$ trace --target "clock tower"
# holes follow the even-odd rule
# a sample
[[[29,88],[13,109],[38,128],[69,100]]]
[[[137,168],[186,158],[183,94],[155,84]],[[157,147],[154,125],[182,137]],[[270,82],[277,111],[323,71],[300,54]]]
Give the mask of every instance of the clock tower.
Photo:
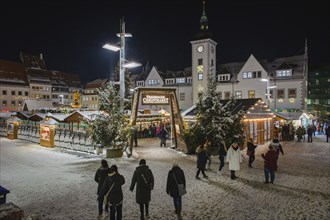
[[[200,21],[200,29],[199,31],[191,42],[192,48],[192,89],[193,95],[192,93],[193,105],[198,101],[199,96],[206,92],[207,87],[208,83],[208,74],[216,75],[216,47],[217,43],[212,39],[213,37],[212,33],[208,29],[208,20],[205,11],[205,1],[203,1],[203,10],[202,15]]]

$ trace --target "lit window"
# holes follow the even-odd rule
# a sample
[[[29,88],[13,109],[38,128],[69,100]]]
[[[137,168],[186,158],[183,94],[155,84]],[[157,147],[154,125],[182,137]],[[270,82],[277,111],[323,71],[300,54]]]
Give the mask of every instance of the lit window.
[[[249,90],[248,93],[249,98],[255,98],[255,90]]]
[[[198,74],[198,80],[202,80],[203,78],[203,74],[199,73],[201,74]]]
[[[235,98],[238,99],[242,99],[242,91],[235,91]]]

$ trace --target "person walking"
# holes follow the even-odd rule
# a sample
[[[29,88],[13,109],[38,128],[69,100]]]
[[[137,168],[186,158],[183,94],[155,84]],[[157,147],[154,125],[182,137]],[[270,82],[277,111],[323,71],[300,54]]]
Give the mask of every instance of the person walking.
[[[229,169],[231,172],[231,179],[234,180],[238,178],[235,174],[235,172],[240,170],[240,164],[242,161],[242,156],[237,142],[234,142],[230,147],[228,150],[226,158],[226,161],[229,162]]]
[[[308,137],[308,141],[306,142],[311,142],[312,144],[313,140],[312,138],[313,136],[313,127],[310,125],[308,125],[307,132]]]
[[[257,146],[256,144],[255,146],[253,139],[251,138],[249,138],[247,145],[247,154],[249,157],[248,167],[253,168],[252,165],[252,164],[255,159],[255,149]]]
[[[282,146],[278,140],[277,138],[274,138],[271,143],[270,145],[272,145],[277,152],[279,156],[280,152],[283,156],[284,154],[283,148]]]
[[[225,158],[225,157],[227,154],[227,148],[225,143],[226,142],[222,140],[219,144],[218,152],[219,156],[220,165],[219,167],[219,171],[221,171],[224,166]]]
[[[166,135],[168,132],[166,130],[164,125],[161,125],[160,131],[159,131],[158,135],[161,141],[160,143],[160,147],[162,147],[163,144],[165,148],[166,146]]]
[[[275,172],[277,168],[277,164],[278,154],[276,151],[275,147],[272,145],[271,146],[270,144],[269,149],[266,154],[261,154],[261,155],[264,160],[264,169],[265,181],[264,183],[268,184],[269,182],[269,174],[270,176],[270,183],[272,183],[273,185],[275,178]]]
[[[325,130],[326,135],[327,139],[326,142],[329,142],[330,136],[330,126],[329,124]]]
[[[101,165],[97,170],[94,178],[97,183],[98,183],[97,193],[98,197],[99,195],[102,189],[104,182],[108,175],[110,169],[106,160],[101,160]],[[100,219],[103,213],[103,198],[97,197],[99,198],[98,201],[98,205],[99,217]],[[109,212],[109,208],[108,204],[105,204],[105,209],[104,207],[105,212]]]
[[[123,197],[122,187],[125,183],[125,179],[122,175],[118,173],[118,168],[116,165],[112,165],[110,168],[109,176],[106,178],[99,196],[100,197],[98,198],[103,200],[105,196],[110,206],[110,220],[120,220],[122,219],[122,215]]]
[[[182,197],[180,194],[179,196],[178,187],[177,183],[178,184],[183,184],[186,189],[186,181],[185,176],[183,171],[180,167],[178,163],[179,162],[174,161],[173,164],[172,169],[169,171],[167,179],[166,192],[169,195],[173,198],[174,205],[175,211],[178,217],[178,219],[181,219],[182,203]]]
[[[196,179],[200,179],[199,176],[200,172],[202,172],[204,178],[208,178],[206,174],[205,173],[205,169],[208,158],[207,152],[205,150],[203,145],[201,145],[196,149],[197,157],[197,169],[198,169],[195,177]]]
[[[139,163],[139,165],[134,172],[131,183],[130,187],[130,191],[133,191],[136,183],[136,203],[138,203],[140,207],[140,220],[144,220],[144,207],[145,209],[145,216],[149,218],[149,203],[151,199],[151,190],[153,189],[154,185],[154,179],[153,174],[151,170],[146,164],[146,160],[145,159],[141,159]]]

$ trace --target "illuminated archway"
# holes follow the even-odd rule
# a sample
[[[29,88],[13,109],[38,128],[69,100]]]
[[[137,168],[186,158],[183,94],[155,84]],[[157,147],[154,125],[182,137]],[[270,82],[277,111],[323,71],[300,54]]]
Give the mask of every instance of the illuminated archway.
[[[187,149],[182,137],[183,133],[183,122],[176,94],[176,88],[160,87],[162,88],[150,87],[139,87],[134,90],[131,115],[130,122],[131,126],[135,126],[137,121],[139,104],[144,105],[170,105],[171,120],[174,142],[174,148],[186,151]],[[131,155],[133,150],[133,135],[131,135],[129,148]]]

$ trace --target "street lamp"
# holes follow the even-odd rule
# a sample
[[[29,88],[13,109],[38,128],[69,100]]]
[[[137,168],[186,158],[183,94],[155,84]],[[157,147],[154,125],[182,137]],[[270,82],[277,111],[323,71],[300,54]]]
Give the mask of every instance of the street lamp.
[[[270,81],[269,76],[267,79],[265,78],[260,79],[260,81],[266,82],[266,92],[265,96],[266,94],[267,104],[270,109],[270,89],[276,88],[277,87],[276,85],[272,86],[270,86]]]
[[[119,77],[120,85],[120,110],[123,111],[124,109],[125,88],[125,68],[134,68],[140,66],[141,66],[141,64],[136,62],[130,62],[125,59],[125,38],[128,37],[132,37],[132,34],[128,33],[125,33],[125,24],[124,19],[123,17],[120,21],[120,33],[115,34],[121,39],[119,44],[108,44],[108,43],[103,46],[103,48],[117,52],[119,49],[120,53],[119,67],[120,71]]]

